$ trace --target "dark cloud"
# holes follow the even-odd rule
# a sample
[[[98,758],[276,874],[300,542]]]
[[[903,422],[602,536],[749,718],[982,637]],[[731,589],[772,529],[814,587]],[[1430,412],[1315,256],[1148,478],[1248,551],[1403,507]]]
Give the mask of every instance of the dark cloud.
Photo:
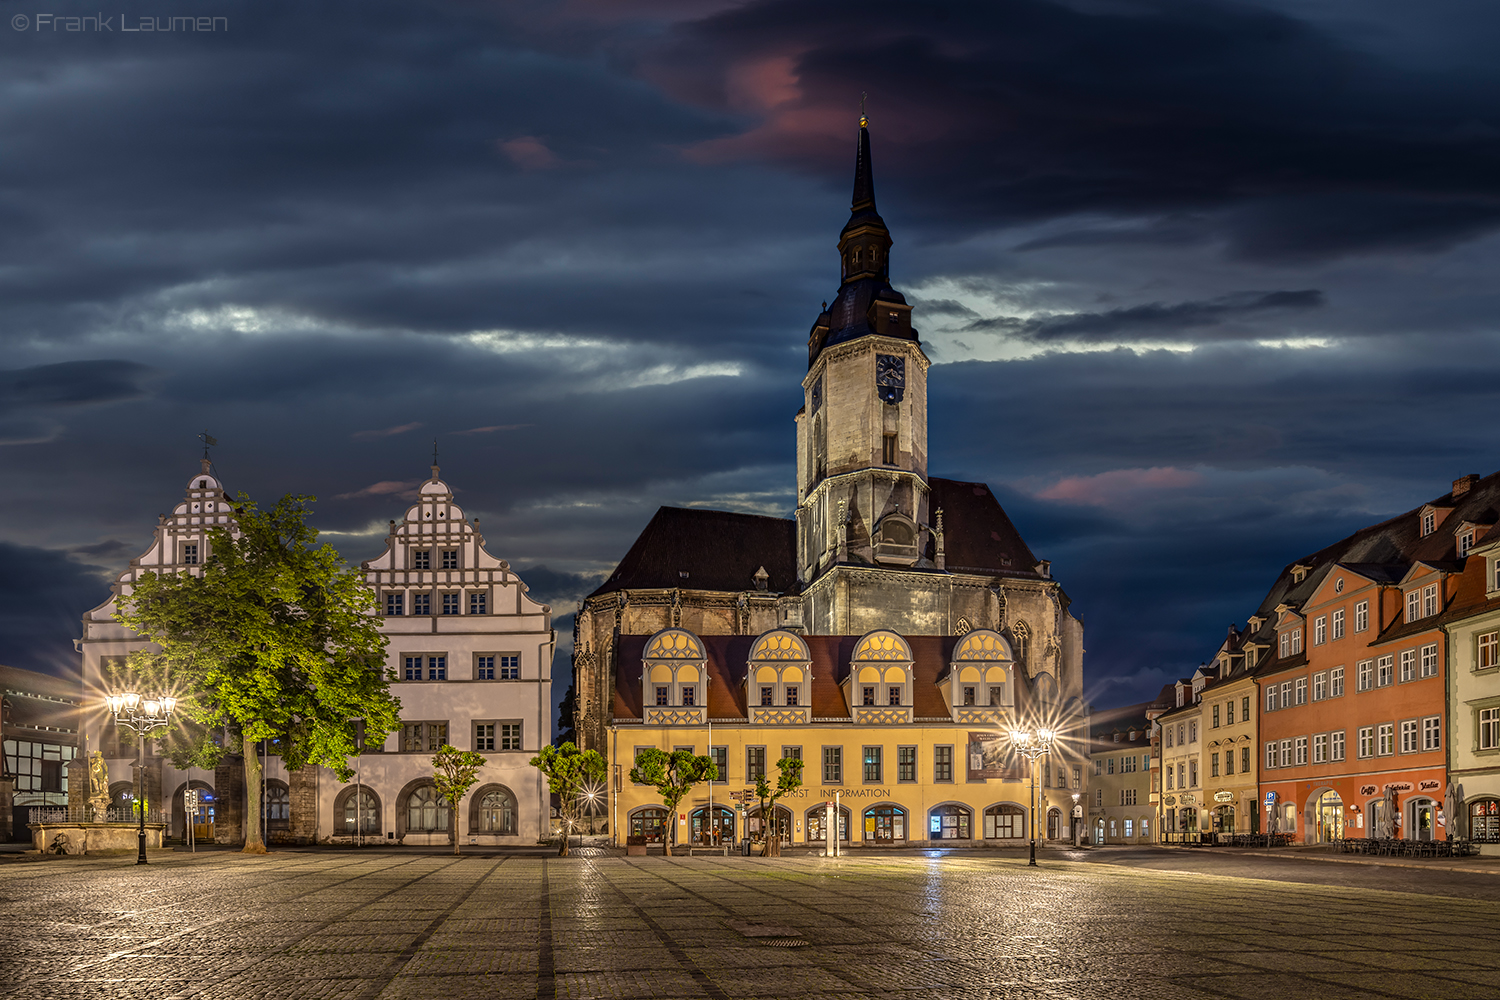
[[[71,641],[79,635],[79,620],[84,612],[102,602],[109,594],[109,584],[101,578],[96,567],[84,567],[61,552],[0,541],[0,661],[10,666],[63,676],[77,676],[79,662]]]
[[[997,224],[1080,213],[1134,216],[1222,209],[1219,234],[1250,258],[1297,259],[1383,248],[1448,246],[1494,227],[1500,143],[1494,111],[1500,80],[1493,68],[1474,61],[1444,75],[1406,64],[1353,33],[1284,12],[1237,3],[1143,2],[1084,4],[1015,0],[983,4],[851,0],[815,5],[777,0],[748,4],[680,28],[643,72],[688,102],[755,114],[754,126],[741,137],[711,140],[706,156],[771,158],[838,176],[848,149],[847,129],[862,90],[870,92],[883,176],[933,220],[969,232],[979,220]]]
[[[1233,325],[1237,319],[1271,311],[1312,309],[1324,305],[1323,294],[1317,290],[1236,293],[1212,300],[1169,304],[1155,303],[1094,313],[1036,316],[1023,320],[1010,317],[976,321],[963,328],[968,331],[999,332],[1038,342],[1063,341],[1120,343],[1137,340],[1157,341],[1187,339],[1195,342],[1260,336],[1260,332]]]

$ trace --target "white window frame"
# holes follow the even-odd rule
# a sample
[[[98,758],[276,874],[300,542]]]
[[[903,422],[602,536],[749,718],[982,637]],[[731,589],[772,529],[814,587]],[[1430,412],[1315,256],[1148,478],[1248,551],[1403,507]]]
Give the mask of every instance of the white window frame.
[[[1295,738],[1295,763],[1299,766],[1305,766],[1308,761],[1308,737],[1304,736],[1300,736]]]
[[[1357,603],[1355,607],[1355,626],[1354,631],[1358,633],[1366,631],[1369,626],[1369,603],[1368,600]]]
[[[1375,684],[1377,688],[1389,686],[1393,683],[1394,667],[1394,659],[1392,653],[1377,657],[1375,664]]]
[[[1488,670],[1500,665],[1500,630],[1475,635],[1475,657],[1474,661],[1476,670]]]
[[[1424,587],[1422,592],[1423,610],[1423,617],[1430,617],[1437,614],[1439,610],[1438,587],[1435,582]]]
[[[1322,645],[1326,643],[1327,639],[1327,615],[1317,617],[1314,622],[1313,639],[1313,645]]]
[[[1269,741],[1265,743],[1265,755],[1264,766],[1268,769],[1273,769],[1277,767],[1277,743],[1274,741]]]
[[[1427,752],[1440,750],[1442,742],[1442,720],[1440,716],[1429,716],[1422,719],[1422,751]]]
[[[1374,686],[1374,660],[1364,660],[1357,663],[1357,691],[1362,692],[1372,690]]]
[[[1364,726],[1357,729],[1357,755],[1359,759],[1374,758],[1375,739],[1373,726]]]
[[[1328,762],[1329,734],[1317,734],[1313,736],[1312,749],[1312,762],[1315,764],[1323,764]]]
[[[1400,720],[1399,727],[1399,741],[1400,753],[1405,754],[1418,752],[1420,744],[1420,729],[1418,720],[1414,719]]]
[[[1478,744],[1478,750],[1500,750],[1500,706],[1487,708],[1482,708],[1477,711],[1476,724]]]
[[[1340,697],[1344,694],[1344,678],[1345,670],[1343,666],[1330,669],[1329,676],[1329,698]]]
[[[1293,749],[1293,741],[1290,739],[1282,739],[1279,744],[1279,762],[1278,766],[1283,768],[1291,766]]]
[[[1416,649],[1407,649],[1400,652],[1399,678],[1404,683],[1416,679]]]
[[[1345,634],[1345,612],[1342,608],[1334,611],[1332,615],[1332,639],[1337,640],[1342,639]]]
[[[1405,599],[1405,619],[1408,623],[1420,619],[1421,598],[1420,588],[1414,588],[1406,592]]]
[[[1314,702],[1325,700],[1328,698],[1328,674],[1325,670],[1314,674],[1312,678],[1312,690],[1311,697]]]
[[[1307,677],[1301,677],[1296,679],[1295,684],[1295,704],[1300,706],[1307,703],[1308,687]]]
[[[1336,762],[1341,762],[1345,760],[1345,731],[1341,730],[1330,733],[1330,760]]]
[[[1377,756],[1392,756],[1395,751],[1395,726],[1393,722],[1380,724],[1376,727],[1377,751]]]
[[[1419,676],[1423,678],[1438,676],[1438,646],[1435,642],[1421,647],[1419,653],[1419,661],[1420,665]]]

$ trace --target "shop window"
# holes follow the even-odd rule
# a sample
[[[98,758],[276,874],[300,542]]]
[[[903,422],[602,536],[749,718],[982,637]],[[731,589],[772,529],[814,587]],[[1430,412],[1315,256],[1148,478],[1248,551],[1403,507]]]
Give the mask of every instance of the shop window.
[[[970,826],[972,813],[969,809],[956,805],[948,805],[935,808],[929,814],[929,840],[971,840]]]

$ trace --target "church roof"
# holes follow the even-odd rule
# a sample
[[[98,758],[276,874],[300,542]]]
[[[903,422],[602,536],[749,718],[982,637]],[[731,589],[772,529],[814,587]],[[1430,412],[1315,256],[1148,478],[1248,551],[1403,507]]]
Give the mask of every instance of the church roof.
[[[756,590],[754,576],[763,565],[768,575],[767,590],[774,593],[796,592],[796,520],[722,511],[663,506],[654,516],[607,580],[589,596],[627,589],[686,589],[736,592]]]
[[[754,574],[763,566],[768,574],[767,591],[774,593],[797,593],[796,520],[712,510],[660,507],[612,574],[590,596],[630,589],[683,589],[735,592],[755,590]],[[931,509],[943,508],[945,521],[945,555],[947,571],[1035,578],[1037,560],[986,484],[931,478]]]
[[[942,509],[944,514],[946,569],[951,572],[976,572],[982,574],[1036,576],[1037,560],[987,484],[951,480],[934,477],[929,479],[931,511]]]

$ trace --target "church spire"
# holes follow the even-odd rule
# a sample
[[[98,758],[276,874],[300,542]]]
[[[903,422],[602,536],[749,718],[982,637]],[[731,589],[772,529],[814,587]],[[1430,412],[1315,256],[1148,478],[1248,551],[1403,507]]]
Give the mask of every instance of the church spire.
[[[868,120],[863,111],[863,97],[858,138],[854,186],[851,209],[852,215],[858,215],[864,212],[875,212],[876,208],[873,183]]]

